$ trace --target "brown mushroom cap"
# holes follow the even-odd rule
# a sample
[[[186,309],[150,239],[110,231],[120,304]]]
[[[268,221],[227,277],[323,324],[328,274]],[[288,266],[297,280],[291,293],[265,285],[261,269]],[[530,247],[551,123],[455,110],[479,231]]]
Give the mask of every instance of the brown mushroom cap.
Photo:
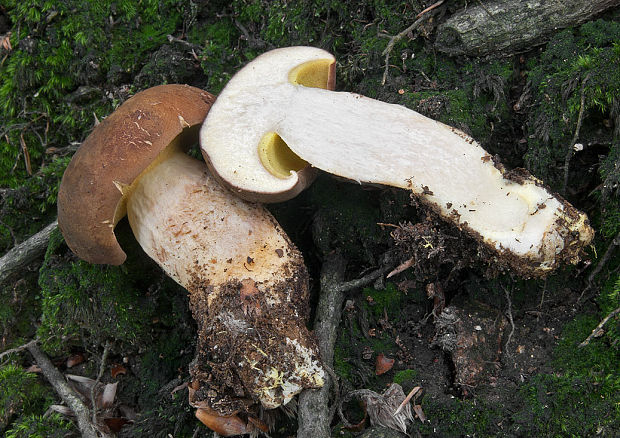
[[[59,227],[70,249],[79,257],[91,263],[120,265],[125,261],[126,255],[118,243],[114,231],[115,224],[126,214],[125,202],[132,184],[149,165],[164,158],[168,147],[187,147],[197,141],[199,128],[216,97],[202,90],[185,85],[161,85],[140,92],[125,102],[92,131],[73,157],[62,178],[58,196],[58,219]]]

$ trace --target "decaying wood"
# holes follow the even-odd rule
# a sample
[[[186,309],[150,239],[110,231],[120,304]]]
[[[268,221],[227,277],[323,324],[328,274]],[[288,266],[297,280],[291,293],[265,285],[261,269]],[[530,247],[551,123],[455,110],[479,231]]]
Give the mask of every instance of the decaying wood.
[[[90,416],[90,410],[70,387],[66,382],[64,377],[41,350],[36,343],[31,343],[27,348],[40,368],[43,374],[53,387],[57,393],[72,411],[75,415],[78,428],[83,438],[90,438],[109,437],[110,435],[100,432],[91,421]]]
[[[333,355],[344,298],[344,291],[340,286],[342,282],[346,264],[345,260],[339,255],[334,254],[326,258],[323,264],[320,283],[321,287],[314,328],[322,360],[324,364],[331,368],[333,364]],[[298,414],[298,425],[297,438],[327,438],[331,436],[330,428],[329,397],[331,387],[334,383],[331,376],[326,375],[324,387],[316,390],[305,390],[299,395]]]
[[[51,233],[59,226],[56,220],[42,230],[23,242],[17,245],[0,258],[0,283],[19,270],[44,254],[47,248]]]
[[[587,338],[577,346],[580,348],[582,348],[589,344],[592,339],[603,334],[602,329],[606,323],[620,313],[620,306],[607,315],[597,326]]]
[[[471,5],[453,15],[444,23],[438,27],[435,45],[438,50],[453,55],[485,56],[490,54],[509,55],[527,49],[533,45],[542,44],[557,30],[577,25],[588,21],[609,8],[620,5],[620,0],[531,0],[527,1],[509,0],[484,1],[475,6]]]
[[[347,291],[368,285],[387,272],[390,267],[382,267],[358,279],[344,282],[343,278],[346,266],[346,262],[340,254],[335,253],[329,255],[323,262],[320,282],[321,288],[314,326],[314,331],[323,363],[331,370],[333,365],[334,347],[336,342],[344,298]],[[330,425],[336,406],[335,402],[330,410],[329,403],[329,393],[335,383],[332,375],[327,375],[323,387],[316,390],[305,390],[299,395],[298,412],[298,425],[297,438],[327,438],[331,436]]]

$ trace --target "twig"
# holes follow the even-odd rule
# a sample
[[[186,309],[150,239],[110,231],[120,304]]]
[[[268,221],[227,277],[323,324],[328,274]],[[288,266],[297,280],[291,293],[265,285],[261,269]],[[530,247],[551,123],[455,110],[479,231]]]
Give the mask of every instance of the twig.
[[[587,279],[588,283],[592,283],[594,279],[600,272],[611,257],[616,247],[620,246],[620,231],[614,238],[601,259],[595,268],[590,274]]]
[[[612,318],[620,312],[620,306],[607,315],[597,326],[587,338],[577,346],[581,348],[589,344],[591,340],[599,334],[603,326]]]
[[[415,386],[409,393],[401,403],[393,414],[394,416],[398,415],[411,399],[414,395],[415,395],[421,390],[421,386]]]
[[[1,360],[6,356],[8,356],[12,354],[20,352],[27,349],[32,345],[37,343],[39,339],[33,339],[27,343],[22,345],[5,351],[0,353],[0,360]]]
[[[426,14],[430,11],[443,4],[444,0],[440,0],[422,11],[416,16],[417,20],[407,28],[396,35],[391,37],[386,47],[382,53],[385,57],[385,64],[384,71],[381,84],[385,85],[387,79],[389,66],[389,57],[393,49],[394,45],[398,42],[408,34],[421,25],[427,18]]]
[[[317,339],[322,360],[328,368],[332,368],[334,347],[337,337],[337,332],[344,300],[344,292],[339,287],[343,279],[346,263],[343,257],[338,254],[332,254],[325,259],[321,272],[321,289],[315,321],[314,329]],[[331,437],[330,426],[331,420],[328,407],[330,387],[338,383],[330,375],[325,378],[324,386],[317,390],[305,390],[300,394],[298,408],[298,425],[297,438],[303,438]]]
[[[570,161],[574,152],[574,148],[577,142],[583,120],[583,116],[585,107],[585,86],[590,76],[589,72],[585,77],[582,82],[581,88],[580,107],[577,121],[577,125],[574,134],[573,138],[569,146],[565,157],[564,166],[564,180],[563,185],[562,192],[565,196],[567,187],[569,175],[569,169]]]
[[[511,331],[508,336],[505,346],[506,353],[510,356],[510,351],[508,347],[510,343],[515,330],[515,326],[512,313],[512,304],[511,300],[510,293],[507,288],[502,285],[502,289],[504,290],[508,305],[507,311],[506,311],[509,321],[511,325]]]
[[[32,236],[25,241],[17,245],[0,258],[0,284],[12,274],[45,253],[51,233],[58,227],[57,219],[41,231]]]
[[[346,291],[368,285],[389,270],[389,267],[377,269],[361,278],[346,282],[342,282],[346,266],[344,258],[338,254],[332,254],[324,260],[321,275],[321,291],[315,319],[314,330],[317,339],[322,360],[328,373],[323,387],[317,390],[305,390],[300,394],[298,408],[298,438],[319,438],[331,436],[330,429],[330,424],[337,407],[340,403],[337,399],[337,377],[331,369],[333,362],[334,349]],[[329,408],[329,394],[332,387],[336,390],[336,396],[331,408]]]
[[[202,49],[202,47],[198,45],[194,44],[182,39],[180,39],[169,34],[167,36],[168,41],[171,42],[179,43],[184,45],[195,50],[198,49]]]
[[[587,285],[582,292],[579,297],[577,301],[579,304],[582,300],[582,299],[586,292],[590,290],[593,284],[594,279],[600,272],[611,257],[614,251],[620,244],[620,231],[614,238],[604,254],[599,261],[596,266],[589,275],[587,279]]]
[[[110,349],[109,341],[106,341],[101,359],[99,370],[97,377],[94,383],[91,388],[90,394],[92,410],[92,422],[96,425],[97,419],[96,389],[102,378],[105,371],[105,366]]]
[[[66,382],[63,376],[55,367],[49,359],[39,348],[34,342],[27,348],[34,358],[35,361],[40,368],[42,373],[53,387],[57,393],[73,412],[76,418],[78,428],[83,438],[91,438],[107,437],[111,436],[102,432],[91,421],[89,409],[69,386]]]
[[[382,276],[386,272],[392,268],[389,267],[385,267],[376,270],[358,279],[353,280],[346,282],[344,282],[334,286],[339,292],[345,292],[368,285],[378,278]]]

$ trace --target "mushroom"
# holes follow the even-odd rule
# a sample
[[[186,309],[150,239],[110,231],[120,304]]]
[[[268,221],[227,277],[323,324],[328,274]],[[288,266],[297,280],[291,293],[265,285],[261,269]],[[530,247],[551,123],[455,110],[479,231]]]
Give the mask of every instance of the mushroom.
[[[127,258],[115,238],[114,227],[126,212],[132,230],[141,247],[172,278],[189,292],[191,308],[199,330],[196,357],[191,366],[190,403],[204,412],[232,417],[226,424],[239,424],[258,412],[257,402],[270,409],[286,403],[302,389],[322,386],[324,377],[315,342],[305,326],[308,314],[308,275],[301,255],[270,213],[260,205],[243,201],[221,187],[209,173],[205,163],[185,154],[190,146],[197,143],[199,128],[215,97],[197,88],[180,85],[162,85],[140,92],[127,101],[95,128],[76,153],[64,174],[58,196],[59,226],[68,245],[77,256],[91,263],[120,264]]]
[[[200,138],[203,155],[210,168],[222,183],[246,199],[266,201],[294,193],[301,181],[299,163],[306,162],[319,169],[353,181],[386,185],[410,190],[420,201],[492,250],[499,260],[505,261],[523,275],[542,275],[565,261],[575,263],[593,236],[587,217],[558,196],[549,192],[540,181],[522,169],[507,171],[467,134],[401,106],[382,102],[356,94],[326,90],[316,85],[334,84],[334,57],[324,50],[310,47],[290,47],[271,51],[257,57],[231,79],[215,102],[201,129]]]

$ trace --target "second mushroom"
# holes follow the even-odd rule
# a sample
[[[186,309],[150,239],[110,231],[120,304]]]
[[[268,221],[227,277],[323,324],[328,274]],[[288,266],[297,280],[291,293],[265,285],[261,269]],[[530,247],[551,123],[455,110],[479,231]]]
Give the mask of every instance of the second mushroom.
[[[466,134],[402,106],[390,104],[351,93],[330,91],[334,84],[335,58],[326,51],[311,47],[289,47],[270,51],[255,58],[231,79],[216,101],[201,130],[201,146],[206,161],[218,178],[233,191],[249,200],[276,201],[292,197],[306,186],[306,179],[302,177],[308,165],[353,181],[393,186],[407,190],[436,213],[486,246],[495,256],[496,261],[504,262],[524,276],[544,275],[564,262],[575,263],[594,236],[587,217],[558,196],[548,191],[543,183],[523,169],[508,171]]]
[[[234,197],[211,177],[204,163],[185,154],[190,145],[197,143],[198,130],[214,99],[213,95],[189,86],[163,85],[140,92],[126,102],[94,129],[74,156],[63,177],[58,196],[59,226],[68,245],[77,256],[92,263],[121,264],[126,258],[114,235],[114,227],[126,213],[135,236],[145,252],[159,264],[169,276],[189,291],[191,308],[199,328],[196,358],[191,366],[190,403],[199,409],[199,419],[217,429],[218,424],[234,424],[233,433],[244,433],[259,424],[257,401],[264,408],[274,408],[286,403],[302,389],[322,386],[324,376],[315,343],[305,326],[308,313],[308,275],[301,255],[269,212],[262,207]],[[228,434],[229,430],[225,428],[217,432]],[[218,423],[222,416],[230,418]]]

